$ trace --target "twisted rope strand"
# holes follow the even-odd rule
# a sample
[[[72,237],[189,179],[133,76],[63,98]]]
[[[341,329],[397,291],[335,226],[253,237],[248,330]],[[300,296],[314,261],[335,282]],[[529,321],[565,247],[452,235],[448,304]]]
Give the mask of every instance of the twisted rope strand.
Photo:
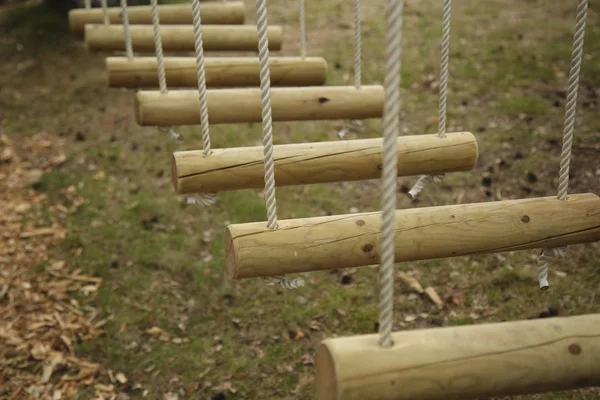
[[[386,35],[386,63],[385,88],[385,98],[383,120],[383,137],[382,206],[381,262],[379,281],[380,288],[379,309],[380,335],[380,346],[385,347],[392,347],[393,343],[391,336],[393,321],[393,275],[395,259],[395,251],[394,247],[397,182],[397,140],[399,129],[400,95],[401,45],[401,32],[402,24],[403,0],[388,0],[388,27]]]
[[[354,0],[354,25],[355,29],[354,34],[355,43],[354,60],[354,70],[355,86],[358,90],[361,86],[361,0]]]
[[[567,102],[565,108],[564,126],[563,135],[563,141],[560,164],[558,192],[557,197],[560,200],[566,200],[568,191],[570,164],[576,114],[576,110],[584,42],[588,4],[588,0],[580,0],[577,8],[575,28],[572,50],[571,61],[567,93]],[[540,289],[544,290],[549,288],[548,277],[548,267],[549,261],[556,259],[561,259],[565,257],[566,246],[561,248],[544,249],[538,258],[537,263],[537,272]]]
[[[91,0],[84,0],[84,4],[85,8],[89,10],[90,8],[91,10]]]
[[[275,192],[274,164],[273,155],[273,135],[271,105],[271,96],[268,41],[267,32],[267,11],[266,0],[257,0],[257,24],[259,44],[260,80],[263,129],[264,163],[265,185],[265,192],[268,222],[268,227],[273,230],[277,229],[277,216]]]
[[[165,69],[161,35],[160,28],[160,23],[158,11],[157,0],[151,0],[152,10],[152,17],[154,36],[158,67],[158,71],[159,85],[161,93],[167,93],[167,89]]]
[[[306,34],[305,19],[305,0],[299,0],[299,16],[300,32],[301,54],[301,58],[305,58],[307,54]]]
[[[559,200],[566,200],[568,190],[570,162],[574,128],[581,67],[586,23],[587,16],[588,0],[580,0],[577,10],[576,23],[572,51],[571,66],[569,76],[568,91],[564,122],[563,141],[560,165],[558,196]]]
[[[439,93],[438,126],[438,137],[442,138],[446,137],[447,96],[447,92],[449,71],[450,28],[451,18],[451,0],[444,0],[443,8],[442,27],[441,54]],[[409,192],[410,198],[416,198],[426,185],[427,182],[440,182],[442,178],[441,174],[431,177],[422,174]]]
[[[192,0],[192,7],[195,41],[197,72],[197,77],[199,92],[201,129],[203,142],[203,151],[204,155],[209,155],[211,152],[211,143],[209,131],[209,125],[207,101],[207,90],[205,72],[204,59],[203,42],[201,26],[200,4],[199,0]]]
[[[126,53],[129,60],[133,60],[133,49],[129,23],[128,10],[127,0],[121,0],[122,15],[122,19],[125,39]]]
[[[440,81],[439,86],[439,100],[438,135],[441,139],[446,136],[447,93],[448,80],[449,60],[450,34],[451,10],[451,0],[444,0],[443,13],[441,53]]]
[[[110,23],[108,12],[107,0],[101,0],[101,4],[103,11],[103,21],[104,25],[109,25]]]

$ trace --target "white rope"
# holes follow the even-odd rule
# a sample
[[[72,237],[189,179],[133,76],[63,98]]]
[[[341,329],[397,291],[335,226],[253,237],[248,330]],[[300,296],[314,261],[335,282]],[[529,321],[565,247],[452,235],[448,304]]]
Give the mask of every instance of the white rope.
[[[161,93],[166,94],[167,90],[166,76],[164,62],[164,58],[162,46],[162,42],[160,28],[160,24],[157,0],[151,0],[153,29],[154,33],[155,47],[157,58],[158,72],[158,76],[160,91]],[[182,140],[182,136],[170,127],[167,128],[159,127],[159,131],[163,131],[168,130],[168,135],[171,140]]]
[[[561,200],[566,200],[569,180],[569,172],[575,120],[581,66],[586,23],[587,16],[588,0],[580,0],[577,10],[576,23],[574,38],[570,71],[569,76],[568,91],[564,122],[563,141],[560,165],[558,197]]]
[[[274,172],[273,147],[273,136],[271,106],[270,71],[269,66],[269,55],[267,29],[268,24],[267,17],[267,9],[266,0],[257,0],[257,25],[259,45],[260,78],[261,88],[261,96],[263,131],[264,163],[265,185],[265,197],[266,201],[268,225],[269,229],[275,230],[278,228],[277,221],[277,215]],[[304,285],[304,281],[300,278],[289,279],[282,276],[278,276],[264,279],[270,282],[276,282],[286,289],[295,289]]]
[[[447,96],[449,61],[450,35],[451,13],[451,0],[444,0],[443,11],[441,50],[440,76],[439,89],[439,99],[438,122],[438,136],[443,139],[446,135]],[[413,199],[420,193],[425,186],[427,182],[440,182],[442,177],[441,174],[431,178],[426,175],[421,175],[413,187],[408,193]]]
[[[379,310],[380,336],[380,346],[385,347],[392,347],[393,343],[391,336],[393,321],[393,293],[395,254],[395,218],[397,194],[397,140],[399,129],[400,97],[401,39],[403,0],[388,0],[386,44],[386,72],[384,84],[385,90],[385,98],[383,120],[383,156],[382,187],[382,213],[381,254],[379,282],[380,287]]]
[[[130,30],[128,13],[128,9],[127,0],[121,0],[122,15],[122,19],[124,31],[125,43],[126,49],[126,53],[129,60],[133,59],[133,53],[132,40]]]
[[[84,0],[84,4],[86,9],[91,9],[91,0]]]
[[[267,31],[267,11],[266,0],[257,0],[257,23],[259,46],[260,77],[263,130],[264,161],[265,189],[268,223],[270,229],[277,229],[277,217],[275,191],[273,148],[271,102],[270,73],[269,64],[269,55]]]
[[[158,73],[159,85],[161,93],[167,93],[166,77],[164,63],[164,58],[163,54],[161,34],[160,29],[160,23],[158,11],[157,0],[151,0],[152,10],[152,16],[154,35],[156,53],[157,57],[158,69]]]
[[[108,12],[107,0],[101,0],[101,4],[103,11],[103,17],[104,21],[103,21],[105,25],[109,25],[110,23]]]
[[[301,54],[301,58],[305,58],[307,54],[307,46],[305,22],[305,0],[299,0],[299,16],[300,32]]]
[[[192,0],[193,25],[194,25],[195,44],[197,73],[197,78],[199,91],[200,111],[201,128],[203,143],[203,153],[208,156],[211,152],[211,144],[209,130],[209,125],[207,101],[207,90],[205,72],[203,45],[203,40],[202,36],[200,6],[199,0]]]
[[[565,109],[563,139],[559,175],[558,193],[557,198],[560,200],[566,200],[568,191],[570,162],[572,145],[573,141],[576,110],[584,42],[588,4],[588,0],[580,0],[577,9],[574,38],[573,43],[567,95],[567,101]],[[538,258],[538,262],[537,271],[539,284],[541,289],[547,289],[549,285],[547,280],[548,276],[548,261],[554,259],[560,259],[565,257],[566,246],[565,248],[544,249]]]
[[[548,275],[548,265],[550,261],[557,260],[565,258],[566,247],[561,247],[559,248],[543,249],[541,253],[538,257],[537,276],[538,276],[539,286],[541,290],[545,290],[549,288]]]
[[[304,286],[304,282],[301,278],[297,278],[289,279],[285,277],[281,276],[275,276],[273,277],[265,277],[265,280],[271,284],[275,283],[279,284],[282,288],[286,289],[291,290],[297,289]]]
[[[199,91],[200,112],[201,128],[203,144],[203,154],[207,156],[211,154],[211,144],[209,128],[209,122],[207,102],[207,91],[205,71],[201,16],[200,0],[192,0],[192,8],[195,44],[197,72],[197,79]],[[215,203],[217,198],[217,193],[205,193],[193,196],[189,196],[186,200],[188,204],[194,204],[207,207]]]
[[[361,86],[361,0],[354,0],[354,25],[355,29],[354,33],[355,39],[354,64],[354,70],[355,86],[358,90]]]

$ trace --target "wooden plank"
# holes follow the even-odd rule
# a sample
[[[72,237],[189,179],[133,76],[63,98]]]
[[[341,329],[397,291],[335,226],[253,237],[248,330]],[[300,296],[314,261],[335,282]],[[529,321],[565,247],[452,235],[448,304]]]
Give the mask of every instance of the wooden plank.
[[[212,88],[260,86],[259,69],[259,61],[257,57],[205,57],[205,73],[207,86]],[[316,86],[326,84],[327,62],[321,57],[270,57],[270,77],[272,86]],[[156,57],[136,57],[130,60],[126,57],[107,57],[106,62],[109,87],[144,88],[158,88],[158,70]],[[169,88],[194,88],[198,87],[197,78],[197,67],[195,57],[165,57],[165,70],[167,83]]]
[[[258,51],[258,41],[256,25],[202,25],[204,51]],[[125,43],[123,25],[86,24],[84,40],[87,49],[91,51],[125,51]],[[194,52],[195,48],[193,25],[161,25],[162,44],[164,52]],[[155,53],[153,26],[149,25],[131,25],[130,29],[133,51]],[[282,42],[282,26],[268,26],[269,50],[280,50]]]
[[[272,88],[271,93],[272,115],[273,121],[324,120],[329,119],[356,119],[377,118],[382,116],[384,95],[383,86],[371,85],[357,89],[352,86],[329,86],[282,88]],[[199,99],[198,90],[177,90],[163,94],[158,91],[140,91],[136,93],[135,101],[136,121],[140,126],[167,126],[200,124]],[[212,124],[262,122],[260,88],[241,88],[239,89],[214,89],[207,92],[209,122]]]
[[[600,385],[600,314],[453,327],[412,330],[393,333],[394,347],[380,348],[376,334],[328,339],[319,344],[315,360],[319,398],[325,400],[461,400],[510,395],[548,392]]]
[[[397,262],[450,257],[466,255],[563,246],[600,240],[600,198],[594,194],[573,194],[563,201],[552,197],[536,198],[397,210],[396,217],[395,255]],[[381,212],[373,212],[278,221],[278,230],[269,230],[264,222],[236,224],[227,226],[225,240],[228,274],[232,278],[245,278],[276,275],[339,268],[357,267],[376,264],[380,261],[381,223]]]
[[[382,138],[371,139],[278,145],[274,146],[275,184],[281,186],[373,179],[381,177]],[[201,150],[174,152],[172,159],[172,170],[173,186],[178,194],[264,188],[264,151],[262,146],[237,148],[213,149],[211,155],[205,156]],[[402,136],[398,138],[398,176],[424,174],[438,174],[450,172],[470,170],[475,166],[478,158],[478,148],[476,138],[469,132],[450,133],[443,139],[434,134],[430,135]]]
[[[202,23],[208,25],[231,24],[233,25],[244,24],[245,20],[245,7],[243,1],[228,1],[224,2],[204,3],[200,5]],[[157,6],[161,25],[170,25],[193,24],[191,4],[166,4]],[[77,33],[83,33],[86,24],[103,24],[104,20],[104,11],[100,8],[94,8],[90,9],[81,8],[69,10],[69,25],[72,32]],[[152,6],[143,6],[128,6],[128,15],[130,24],[152,25]],[[108,11],[109,19],[111,24],[122,24],[121,7],[108,7]]]

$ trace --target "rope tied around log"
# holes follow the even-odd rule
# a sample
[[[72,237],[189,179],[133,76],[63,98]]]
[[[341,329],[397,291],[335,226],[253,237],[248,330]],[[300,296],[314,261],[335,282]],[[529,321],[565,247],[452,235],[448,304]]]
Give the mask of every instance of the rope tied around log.
[[[579,84],[583,54],[583,49],[587,16],[588,0],[580,0],[578,4],[576,15],[575,29],[572,50],[567,93],[567,100],[565,108],[564,124],[559,174],[559,181],[557,198],[560,200],[567,200],[572,144],[573,142]],[[537,264],[537,272],[540,289],[544,290],[549,288],[548,277],[548,263],[552,260],[565,258],[566,247],[562,248],[544,249],[538,257]]]
[[[264,166],[265,188],[265,197],[267,212],[267,224],[269,229],[274,230],[278,229],[274,168],[273,145],[272,110],[271,105],[271,89],[269,59],[268,37],[267,32],[268,25],[266,0],[257,0],[257,24],[259,55],[261,102],[261,112],[263,127],[263,142]],[[281,276],[273,278],[283,287],[289,289],[295,289],[304,285],[304,281],[300,278],[291,279]],[[303,10],[303,1],[301,5]]]
[[[446,136],[447,98],[447,93],[449,70],[450,29],[451,21],[451,0],[444,0],[443,8],[442,27],[441,52],[439,91],[438,124],[438,136],[443,139]],[[408,193],[411,198],[415,198],[424,188],[428,182],[440,183],[443,175],[437,175],[433,177],[422,175]]]
[[[386,71],[384,83],[385,95],[383,118],[383,129],[382,212],[381,248],[380,259],[379,284],[379,313],[380,335],[379,344],[383,347],[393,347],[393,341],[391,336],[393,321],[393,294],[395,255],[395,222],[397,191],[397,138],[399,129],[401,57],[402,53],[401,42],[403,9],[404,5],[403,0],[388,0],[386,43]]]
[[[129,60],[133,60],[133,52],[132,39],[130,29],[127,0],[121,0],[122,18],[124,33],[125,40],[126,54]]]

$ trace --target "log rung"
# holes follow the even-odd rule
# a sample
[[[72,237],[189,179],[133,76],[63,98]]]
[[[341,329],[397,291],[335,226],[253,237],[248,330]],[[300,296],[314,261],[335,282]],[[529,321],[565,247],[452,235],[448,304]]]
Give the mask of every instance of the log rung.
[[[207,2],[200,5],[202,24],[213,24],[244,24],[245,20],[245,7],[243,1],[229,1],[227,2]],[[162,4],[157,7],[161,25],[186,24],[193,24],[191,4]],[[72,32],[77,33],[82,33],[86,24],[102,24],[104,20],[104,11],[100,8],[95,8],[91,9],[74,9],[69,11],[69,25]],[[152,6],[127,6],[129,20],[130,24],[152,24]],[[120,7],[107,7],[110,24],[122,24],[122,16]]]
[[[212,88],[259,86],[260,82],[259,71],[259,61],[257,57],[205,57],[205,74],[207,87]],[[272,86],[316,86],[325,84],[327,72],[327,62],[321,57],[270,57],[270,77]],[[106,62],[109,87],[142,88],[157,88],[159,84],[156,57],[136,57],[132,59],[125,57],[107,57]],[[192,57],[164,57],[166,80],[169,88],[194,88],[198,86],[196,58]]]
[[[383,111],[384,91],[382,86],[372,85],[357,89],[352,86],[332,86],[277,88],[272,88],[271,93],[272,117],[274,121],[325,120],[332,119],[357,119],[378,118],[382,116]],[[140,91],[136,93],[135,101],[136,121],[140,126],[162,126],[195,125],[200,124],[200,102],[197,90],[180,90],[163,93],[157,91]],[[260,88],[240,88],[238,89],[209,89],[207,95],[208,116],[210,124],[262,122]]]
[[[275,185],[282,186],[375,179],[381,177],[382,138],[370,139],[279,145],[274,146],[273,152],[275,171]],[[262,146],[237,148],[213,149],[211,155],[204,155],[201,150],[174,152],[172,159],[172,171],[173,185],[177,193],[207,193],[230,190],[264,188],[264,158]],[[470,132],[448,133],[444,139],[434,135],[402,136],[398,138],[398,174],[402,176],[422,174],[440,174],[450,172],[470,170],[475,166],[478,158],[477,140]]]
[[[600,240],[600,198],[594,194],[572,194],[565,201],[550,197],[396,210],[395,259],[399,262],[539,248],[557,247]],[[365,266],[376,264],[380,261],[381,223],[381,212],[372,212],[277,221],[279,228],[271,231],[264,222],[229,225],[226,229],[225,241],[228,275],[232,278],[264,277],[319,270]]]
[[[564,390],[600,385],[600,314],[579,316],[415,330],[392,333],[394,347],[384,349],[378,345],[379,335],[367,335],[328,339],[319,345],[315,359],[317,386],[320,400],[437,400],[470,399]]]
[[[256,26],[250,25],[202,25],[204,51],[258,51],[258,35]],[[121,25],[85,24],[84,39],[87,50],[92,51],[125,51],[124,29]],[[195,41],[193,25],[161,25],[162,44],[164,52],[188,52],[193,53],[195,49]],[[154,33],[152,25],[130,25],[130,30],[133,50],[139,52],[146,52],[155,53]],[[280,50],[282,42],[282,26],[268,26],[267,31],[270,51]]]

